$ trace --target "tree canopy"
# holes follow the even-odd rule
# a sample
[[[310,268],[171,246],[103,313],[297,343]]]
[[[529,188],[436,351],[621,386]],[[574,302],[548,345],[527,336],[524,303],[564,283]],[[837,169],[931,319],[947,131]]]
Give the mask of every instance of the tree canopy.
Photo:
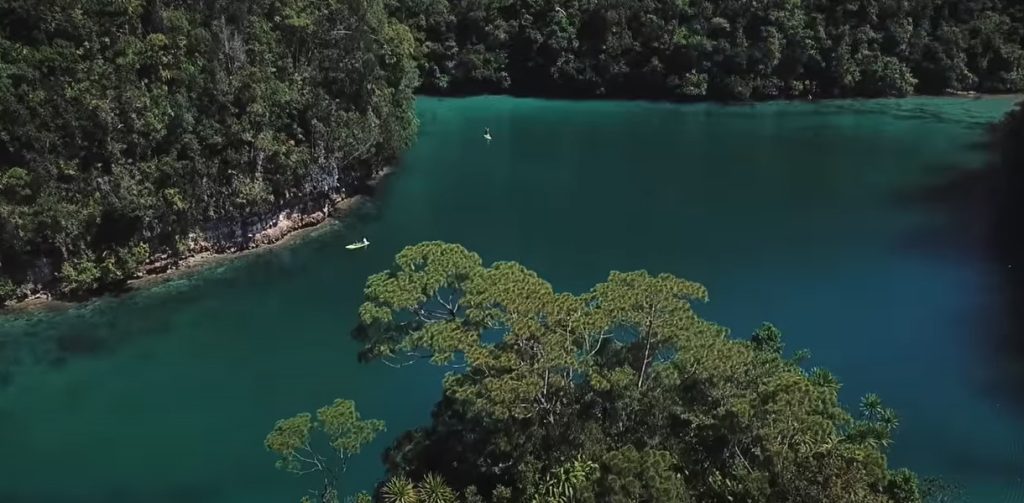
[[[394,13],[414,30],[423,52],[420,65],[426,92],[450,93],[505,92],[530,95],[597,96],[685,100],[698,99],[762,99],[786,97],[888,96],[953,91],[1006,92],[1024,90],[1024,6],[1013,0],[430,0],[395,0]]]
[[[805,370],[792,358],[784,357],[781,332],[767,323],[746,340],[728,337],[727,330],[696,315],[692,304],[709,300],[704,286],[665,274],[613,272],[606,281],[581,294],[560,293],[531,270],[511,261],[484,266],[479,256],[457,245],[434,242],[409,247],[397,255],[393,268],[368,278],[356,336],[364,345],[363,358],[399,366],[425,360],[450,368],[429,426],[403,433],[385,455],[389,479],[377,489],[376,502],[688,502],[773,501],[784,502],[921,502],[917,477],[909,471],[889,469],[885,456],[898,420],[876,395],[865,395],[857,412],[848,412],[838,403],[839,381],[824,369]]]
[[[63,291],[82,291],[130,278],[141,263],[154,254],[174,255],[189,247],[189,235],[208,224],[262,214],[295,201],[320,200],[362,181],[409,145],[415,133],[412,93],[415,86],[414,41],[409,31],[386,13],[383,0],[219,0],[196,2],[173,0],[0,0],[0,300],[15,294],[13,285],[42,281],[56,273]]]

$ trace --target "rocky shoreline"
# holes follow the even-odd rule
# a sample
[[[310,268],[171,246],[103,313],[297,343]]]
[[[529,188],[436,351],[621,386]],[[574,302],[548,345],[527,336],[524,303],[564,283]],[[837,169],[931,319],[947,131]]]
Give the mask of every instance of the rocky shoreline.
[[[298,202],[268,214],[244,219],[212,224],[190,236],[188,252],[182,255],[157,254],[151,257],[141,269],[138,277],[128,282],[126,290],[131,291],[159,284],[253,252],[291,243],[335,218],[343,217],[371,196],[364,194],[347,195],[343,192]],[[0,307],[0,314],[15,312],[56,309],[73,306],[78,303],[57,297],[51,291],[41,288],[24,299]],[[366,184],[372,189],[394,170],[386,168]]]

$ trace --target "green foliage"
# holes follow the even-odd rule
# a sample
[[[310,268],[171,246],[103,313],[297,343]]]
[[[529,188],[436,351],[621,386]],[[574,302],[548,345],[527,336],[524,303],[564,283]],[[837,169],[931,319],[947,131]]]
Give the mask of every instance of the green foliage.
[[[861,77],[857,94],[870,97],[884,97],[889,96],[904,97],[914,92],[917,80],[906,65],[894,56],[871,55],[864,58],[862,64]]]
[[[419,499],[419,495],[415,484],[410,480],[404,477],[396,477],[387,481],[381,491],[383,503],[417,503]]]
[[[863,396],[860,403],[860,418],[852,422],[846,436],[846,441],[873,446],[880,449],[888,448],[892,441],[892,434],[898,426],[898,417],[894,411],[884,406],[879,396],[873,393]]]
[[[369,494],[364,493],[360,493],[355,496],[346,500],[346,502],[351,503],[372,503],[372,499]]]
[[[532,95],[602,96],[665,99],[755,99],[816,96],[904,96],[913,92],[938,93],[953,91],[1003,92],[1024,89],[1024,13],[1016,0],[921,0],[896,2],[884,0],[769,0],[757,3],[735,0],[643,0],[630,2],[614,0],[535,0],[529,1],[395,0],[391,11],[410,26],[420,47],[419,62],[425,91],[435,93],[509,92]]]
[[[277,464],[278,468],[290,471],[298,471],[301,467],[299,454],[300,449],[304,449],[309,445],[313,426],[312,417],[309,413],[302,413],[290,418],[281,420],[276,423],[273,430],[267,437],[265,441],[266,448],[280,456]]]
[[[20,201],[24,201],[30,198],[32,194],[31,185],[31,175],[24,169],[17,167],[12,167],[0,176],[0,193],[5,199],[16,202]]]
[[[63,292],[69,294],[84,293],[92,291],[104,286],[118,285],[135,277],[149,255],[149,247],[143,243],[107,251],[100,258],[90,255],[65,261],[62,265],[59,277],[61,281]]]
[[[265,447],[278,456],[277,468],[296,474],[319,473],[323,478],[323,488],[318,494],[319,501],[337,501],[337,480],[340,471],[344,471],[348,458],[359,453],[362,447],[372,441],[384,428],[384,422],[377,420],[362,420],[352,401],[335,400],[333,404],[320,408],[317,412],[315,421],[310,413],[301,413],[293,417],[278,421],[265,440]],[[318,432],[322,437],[322,441],[329,445],[333,456],[322,455],[315,436]]]
[[[14,299],[17,293],[17,287],[8,279],[0,276],[0,307],[5,303]]]
[[[42,262],[59,271],[60,290],[79,293],[129,280],[151,253],[180,253],[189,235],[212,225],[238,227],[238,223],[287,205],[325,200],[329,194],[352,189],[410,144],[416,131],[411,98],[416,79],[413,57],[417,49],[412,33],[385,12],[383,0],[327,1],[299,0],[218,1],[192,5],[173,1],[105,2],[5,0],[0,7],[0,273],[15,283],[27,281],[28,272]]]
[[[369,278],[357,336],[365,345],[364,357],[401,365],[425,359],[451,368],[430,426],[404,433],[386,455],[390,478],[378,494],[383,502],[419,501],[422,495],[415,481],[437,474],[466,501],[663,502],[708,501],[871,502],[919,502],[920,492],[916,476],[905,470],[889,471],[884,455],[898,421],[874,394],[866,396],[856,420],[838,404],[839,381],[822,369],[808,372],[781,356],[781,333],[770,325],[761,326],[750,342],[728,339],[726,330],[696,316],[690,303],[709,298],[703,286],[667,275],[653,276],[644,272],[612,273],[606,281],[579,295],[559,293],[530,270],[510,261],[484,266],[478,256],[455,244],[425,243],[402,250],[392,269]]]
[[[817,368],[812,368],[809,374],[808,378],[811,383],[827,391],[833,395],[837,396],[841,386],[841,384],[835,376],[827,369]]]
[[[456,499],[456,494],[439,475],[428,473],[424,479],[419,485],[418,491],[420,503],[455,503]]]
[[[420,483],[415,483],[403,476],[394,477],[385,482],[380,491],[380,500],[386,503],[455,503],[459,501],[457,495],[440,476],[429,472]]]
[[[62,265],[60,276],[62,287],[65,293],[86,292],[94,290],[99,286],[102,274],[93,257],[86,257],[65,261]]]
[[[1010,92],[1024,90],[1024,10],[1012,0],[853,0],[767,0],[756,5],[741,0],[530,0],[330,0],[226,0],[194,6],[168,0],[118,3],[8,0],[0,3],[0,272],[17,286],[29,280],[30,271],[60,271],[50,289],[76,293],[117,285],[132,277],[149,255],[182,255],[195,232],[218,228],[233,240],[247,240],[242,223],[300,203],[323,203],[330,194],[355,189],[414,140],[412,93],[421,76],[425,93],[511,92],[520,94],[671,99],[757,99],[816,96],[895,96],[952,91]],[[148,245],[146,257],[124,251]]]
[[[534,495],[531,501],[535,503],[569,503],[580,498],[590,490],[590,485],[594,483],[599,471],[599,466],[595,463],[578,458],[556,470],[546,478],[539,489],[538,494]]]
[[[893,501],[898,501],[911,503],[920,503],[922,499],[918,478],[915,474],[906,469],[899,469],[894,471],[890,472],[889,479],[886,483],[886,492]]]
[[[331,446],[339,456],[346,457],[359,453],[361,446],[372,441],[376,434],[384,430],[384,423],[379,420],[361,420],[353,401],[336,400],[332,405],[323,407],[317,411],[317,423],[329,439]]]
[[[606,454],[603,459],[601,475],[594,492],[603,496],[598,501],[613,503],[626,503],[640,501],[655,503],[686,503],[694,500],[685,487],[683,474],[679,472],[675,457],[668,452],[649,450],[639,451],[631,445]]]
[[[964,491],[958,485],[942,479],[934,477],[924,477],[919,482],[921,498],[924,503],[960,503],[964,501]]]
[[[784,347],[782,340],[782,332],[770,323],[765,322],[753,333],[750,340],[755,349],[776,355],[781,355]]]
[[[801,349],[795,352],[793,356],[790,360],[793,364],[797,365],[801,365],[807,362],[811,357],[811,353],[807,348]]]

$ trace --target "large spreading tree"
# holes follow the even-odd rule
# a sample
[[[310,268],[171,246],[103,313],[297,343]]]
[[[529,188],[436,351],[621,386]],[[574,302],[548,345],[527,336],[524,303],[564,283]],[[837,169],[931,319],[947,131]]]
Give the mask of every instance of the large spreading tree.
[[[393,503],[488,502],[895,502],[920,502],[917,478],[911,471],[889,469],[885,456],[898,420],[875,395],[867,395],[854,415],[838,404],[839,381],[824,369],[803,370],[798,361],[784,357],[780,331],[766,323],[747,340],[732,339],[724,328],[698,317],[691,304],[708,300],[704,286],[668,275],[613,272],[607,281],[580,295],[557,292],[535,273],[512,261],[484,266],[479,256],[457,245],[433,242],[410,247],[398,254],[393,268],[369,278],[356,336],[366,344],[362,357],[399,366],[423,360],[450,367],[431,425],[404,433],[385,454],[389,480],[376,489],[376,500]],[[288,463],[289,453],[275,437],[289,423],[280,423],[267,444]],[[308,415],[299,420],[307,432]]]

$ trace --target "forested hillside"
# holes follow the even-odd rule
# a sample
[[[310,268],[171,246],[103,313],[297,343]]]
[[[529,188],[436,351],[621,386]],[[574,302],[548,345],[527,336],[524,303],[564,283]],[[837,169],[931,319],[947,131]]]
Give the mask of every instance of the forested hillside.
[[[0,0],[0,301],[16,294],[14,285],[46,282],[55,275],[66,292],[88,290],[127,279],[150,254],[182,252],[189,234],[205,224],[256,215],[308,198],[322,198],[362,181],[409,145],[415,134],[412,93],[415,86],[414,47],[410,31],[386,14],[382,0],[229,0],[198,2],[175,0]]]
[[[245,231],[239,222],[326,198],[361,183],[413,141],[415,124],[412,101],[418,65],[424,94],[508,93],[543,96],[651,98],[673,100],[906,95],[955,91],[1006,92],[1024,90],[1024,4],[1011,0],[348,0],[214,0],[196,3],[179,0],[0,0],[0,302],[37,289],[75,293],[124,282],[149,258],[182,256],[195,246],[189,236],[219,223]]]
[[[1024,90],[1024,4],[1016,0],[395,0],[395,14],[413,29],[424,51],[421,67],[426,93],[510,92],[516,94],[583,97],[598,96],[683,100],[696,99],[765,99],[786,97],[887,96],[955,91],[997,93]]]

